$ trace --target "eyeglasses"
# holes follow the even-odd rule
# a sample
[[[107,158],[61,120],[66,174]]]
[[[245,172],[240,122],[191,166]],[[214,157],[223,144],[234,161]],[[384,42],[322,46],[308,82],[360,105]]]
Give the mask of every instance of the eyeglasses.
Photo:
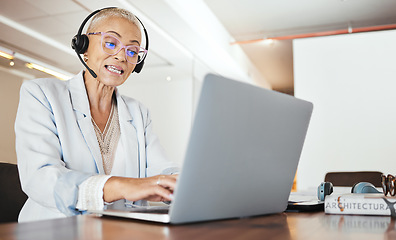
[[[125,49],[125,55],[128,62],[132,64],[138,64],[143,61],[147,53],[147,50],[139,46],[135,45],[130,45],[126,46],[122,44],[120,40],[114,36],[110,34],[102,32],[92,32],[94,33],[89,33],[86,35],[96,35],[101,34],[101,41],[102,51],[107,54],[110,55],[115,55],[119,53],[122,49]]]
[[[382,174],[381,176],[381,180],[383,191],[385,196],[387,196],[388,192],[391,196],[395,196],[396,195],[395,182],[396,181],[395,176],[394,176],[390,174],[386,175]]]

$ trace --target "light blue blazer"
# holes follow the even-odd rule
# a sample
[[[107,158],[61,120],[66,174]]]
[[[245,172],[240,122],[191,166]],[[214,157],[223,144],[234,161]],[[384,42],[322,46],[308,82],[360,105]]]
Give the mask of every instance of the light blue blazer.
[[[22,86],[20,92],[20,100],[15,123],[16,143],[16,149],[20,178],[23,191],[28,195],[28,199],[21,211],[19,217],[20,222],[27,221],[62,217],[81,214],[75,207],[77,202],[78,185],[91,176],[104,173],[101,154],[92,123],[90,109],[82,72],[68,81],[61,81],[54,79],[38,79],[25,82]],[[141,178],[161,174],[168,174],[178,171],[177,164],[167,160],[157,137],[152,131],[152,125],[148,110],[144,106],[134,99],[120,95],[116,89],[116,96],[122,141],[126,162],[126,177]]]

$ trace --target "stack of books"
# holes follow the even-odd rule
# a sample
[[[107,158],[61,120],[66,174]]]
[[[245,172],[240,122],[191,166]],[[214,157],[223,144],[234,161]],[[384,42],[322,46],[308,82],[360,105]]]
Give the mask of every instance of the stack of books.
[[[334,194],[326,196],[324,208],[325,208],[325,213],[330,214],[345,214],[368,215],[384,215],[389,216],[396,217],[396,197],[387,197],[380,193],[370,193],[366,194],[350,193],[345,194]]]

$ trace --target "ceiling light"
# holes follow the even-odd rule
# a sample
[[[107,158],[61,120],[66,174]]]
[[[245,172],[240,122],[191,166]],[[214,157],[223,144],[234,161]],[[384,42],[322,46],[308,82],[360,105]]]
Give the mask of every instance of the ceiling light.
[[[14,75],[19,77],[23,79],[24,80],[28,80],[35,79],[36,77],[30,74],[28,74],[22,71],[18,70],[14,68],[4,67],[0,65],[0,71],[7,72]]]
[[[12,60],[13,59],[13,55],[11,55],[7,53],[0,51],[0,56],[4,58]]]
[[[14,66],[15,64],[14,60],[17,59],[26,63],[27,63],[26,66],[32,69],[36,69],[46,73],[54,76],[62,80],[70,79],[74,74],[68,72],[63,70],[47,64],[38,60],[27,56],[17,52],[15,52],[7,48],[0,46],[0,56],[6,58],[10,60],[9,64],[10,66]],[[24,78],[29,79],[31,79],[35,77],[31,75],[25,74]],[[20,76],[22,74],[16,74],[16,75]],[[15,71],[11,72],[15,73]]]
[[[166,78],[167,81],[171,81],[171,77],[169,76],[167,77]]]
[[[12,60],[14,57],[14,52],[8,49],[4,48],[0,46],[0,56],[4,58]]]
[[[41,66],[37,64],[31,63],[26,63],[26,66],[31,69],[35,69],[43,72],[54,76],[62,80],[66,80],[71,78],[72,77],[55,71],[45,67]]]

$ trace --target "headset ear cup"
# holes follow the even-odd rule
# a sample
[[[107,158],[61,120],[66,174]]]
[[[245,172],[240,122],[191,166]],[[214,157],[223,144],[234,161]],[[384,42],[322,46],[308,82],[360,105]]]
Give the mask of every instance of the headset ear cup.
[[[76,51],[77,52],[76,48],[77,50],[77,40],[78,36],[76,35],[72,38],[71,43],[71,45],[72,49]]]
[[[83,39],[82,42],[81,53],[79,54],[83,54],[87,51],[89,44],[89,40],[88,36],[84,34],[85,35],[81,35],[82,39]]]
[[[331,182],[323,182],[318,186],[318,190],[317,194],[318,198],[320,201],[324,201],[326,196],[331,194],[333,191],[333,186]]]
[[[144,60],[138,64],[137,63],[134,69],[133,72],[140,73],[142,69],[144,64]],[[140,61],[140,57],[138,57],[138,61]]]
[[[84,35],[75,35],[72,40],[72,42],[71,44],[73,49],[79,54],[84,54],[86,51],[88,47],[89,43],[89,39],[87,35],[83,34]]]
[[[325,191],[325,196],[330,195],[333,191],[333,186],[331,182],[326,182],[325,185],[325,189],[324,187]]]
[[[381,193],[381,192],[377,190],[373,184],[368,182],[359,182],[354,184],[351,190],[351,193]]]

